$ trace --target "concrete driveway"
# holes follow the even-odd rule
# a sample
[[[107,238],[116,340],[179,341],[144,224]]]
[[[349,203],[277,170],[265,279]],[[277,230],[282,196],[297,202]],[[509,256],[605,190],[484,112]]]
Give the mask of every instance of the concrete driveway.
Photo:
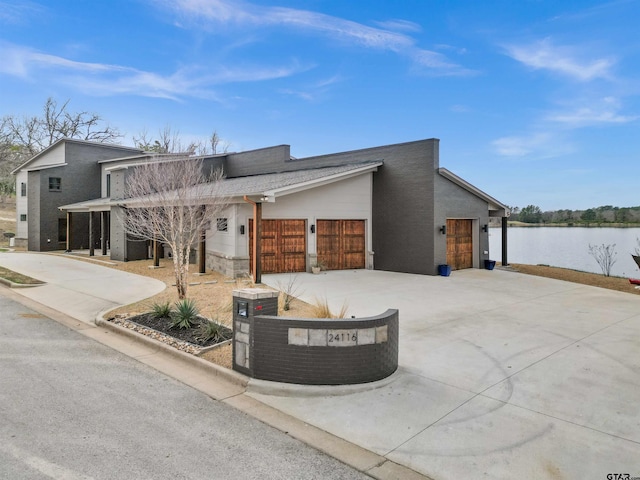
[[[0,252],[0,265],[45,282],[45,285],[15,290],[22,295],[79,320],[93,325],[99,313],[123,305],[129,304],[157,294],[167,287],[163,282],[153,279],[105,267],[101,265],[70,258],[60,255],[28,253]]]
[[[436,479],[479,478],[607,478],[607,474],[623,472],[640,476],[640,296],[499,270],[466,270],[452,273],[451,277],[435,277],[360,270],[297,275],[296,283],[303,299],[326,298],[335,311],[347,300],[350,315],[365,316],[383,312],[387,307],[400,309],[400,368],[393,382],[376,389],[343,395],[309,395],[304,389],[282,396],[248,391],[254,398],[311,424]],[[262,280],[273,287],[287,283],[288,275],[265,275]],[[328,392],[342,393],[329,387]]]

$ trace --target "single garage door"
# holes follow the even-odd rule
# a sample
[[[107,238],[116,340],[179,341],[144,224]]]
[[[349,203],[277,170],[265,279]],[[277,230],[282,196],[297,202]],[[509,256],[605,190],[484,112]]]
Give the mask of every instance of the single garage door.
[[[324,263],[326,269],[331,270],[358,269],[365,268],[365,220],[317,220],[317,249],[318,261]]]
[[[455,270],[469,268],[473,268],[473,231],[472,229],[473,221],[464,219],[447,219],[447,263]]]
[[[306,272],[306,221],[299,219],[262,219],[261,271],[266,274],[273,273]],[[249,246],[251,266],[253,265],[253,223],[253,219],[249,219]]]

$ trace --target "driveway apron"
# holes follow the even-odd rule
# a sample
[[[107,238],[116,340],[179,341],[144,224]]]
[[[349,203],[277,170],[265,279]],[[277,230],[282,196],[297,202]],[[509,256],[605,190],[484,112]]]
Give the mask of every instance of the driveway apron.
[[[91,263],[58,255],[27,253],[0,252],[0,265],[45,282],[45,285],[16,289],[22,295],[84,322],[94,324],[96,318],[99,313],[119,306],[129,304],[157,294],[166,288],[164,282]]]
[[[400,367],[393,381],[380,388],[337,396],[339,390],[328,387],[325,395],[269,395],[258,391],[248,393],[257,399],[309,423],[434,478],[607,478],[608,473],[623,472],[640,477],[640,407],[637,400],[640,388],[640,296],[633,295],[497,269],[492,271],[472,269],[454,272],[447,278],[363,270],[327,272],[321,275],[299,274],[295,280],[304,300],[326,299],[335,312],[348,303],[348,314],[360,317],[378,314],[391,307],[400,309]],[[288,275],[265,275],[262,280],[271,286],[288,285]]]

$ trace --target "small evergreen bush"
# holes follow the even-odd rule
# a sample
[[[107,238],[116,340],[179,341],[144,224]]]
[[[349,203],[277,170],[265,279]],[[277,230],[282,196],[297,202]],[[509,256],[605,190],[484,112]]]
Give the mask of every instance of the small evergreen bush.
[[[162,318],[168,318],[171,316],[172,310],[171,306],[169,302],[163,303],[155,303],[152,305],[152,309],[151,313],[153,317],[157,319]]]
[[[217,322],[205,319],[200,323],[198,334],[199,334],[199,339],[204,343],[205,343],[211,340],[215,342],[218,342],[224,338],[224,333],[225,327]]]
[[[199,310],[194,300],[188,299],[179,300],[175,305],[175,310],[173,314],[174,319],[172,326],[174,328],[179,328],[183,329],[188,328],[192,328],[199,314]]]

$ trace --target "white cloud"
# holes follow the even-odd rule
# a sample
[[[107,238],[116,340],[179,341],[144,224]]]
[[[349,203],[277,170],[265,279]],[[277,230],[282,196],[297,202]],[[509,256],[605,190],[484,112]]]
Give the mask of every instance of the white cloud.
[[[555,157],[573,152],[575,148],[556,135],[546,132],[538,132],[530,135],[522,136],[510,136],[497,139],[492,142],[492,145],[497,154],[507,157],[515,157],[522,158],[526,157],[545,158],[550,158]]]
[[[376,28],[352,21],[312,11],[280,7],[265,7],[235,0],[163,0],[158,3],[189,22],[197,24],[202,28],[212,30],[217,27],[227,27],[234,25],[246,27],[248,25],[285,27],[323,34],[331,38],[353,43],[368,48],[389,51],[411,58],[416,64],[433,70],[440,75],[467,75],[473,72],[450,61],[442,54],[417,47],[414,38],[406,34],[391,30],[415,31],[417,26],[411,22],[394,20],[389,24],[381,24],[387,28]]]
[[[418,32],[422,31],[422,27],[418,24],[407,20],[397,19],[391,19],[393,20],[374,22],[379,26],[385,29],[390,30],[412,32]]]
[[[242,82],[253,82],[287,77],[310,68],[295,64],[289,66],[273,67],[253,66],[226,68],[218,65],[214,72],[195,67],[186,67],[165,75],[125,66],[74,61],[58,56],[42,53],[28,48],[7,43],[0,43],[0,73],[19,77],[28,81],[32,78],[45,72],[52,82],[71,85],[85,92],[100,95],[128,94],[142,96],[176,99],[187,96],[192,97],[216,98],[211,88],[215,85]]]
[[[0,23],[11,24],[24,24],[35,16],[44,12],[45,8],[40,5],[28,1],[24,1],[19,4],[12,2],[0,1]]]
[[[520,62],[534,69],[540,69],[547,70],[565,75],[580,81],[588,81],[599,78],[612,78],[611,69],[615,63],[614,59],[606,58],[584,59],[585,54],[580,54],[577,48],[553,45],[550,39],[545,39],[533,44],[527,45],[513,45],[505,47],[508,55]]]
[[[619,124],[628,123],[637,120],[639,116],[624,115],[620,114],[621,104],[617,98],[613,97],[606,97],[598,101],[591,101],[588,106],[577,107],[565,112],[557,112],[547,115],[546,120],[563,124],[568,127],[574,128],[604,124]]]
[[[283,94],[297,97],[310,102],[316,101],[326,96],[329,87],[334,84],[341,82],[344,79],[339,75],[335,75],[329,78],[321,80],[303,88],[304,89],[283,88],[278,91]]]

